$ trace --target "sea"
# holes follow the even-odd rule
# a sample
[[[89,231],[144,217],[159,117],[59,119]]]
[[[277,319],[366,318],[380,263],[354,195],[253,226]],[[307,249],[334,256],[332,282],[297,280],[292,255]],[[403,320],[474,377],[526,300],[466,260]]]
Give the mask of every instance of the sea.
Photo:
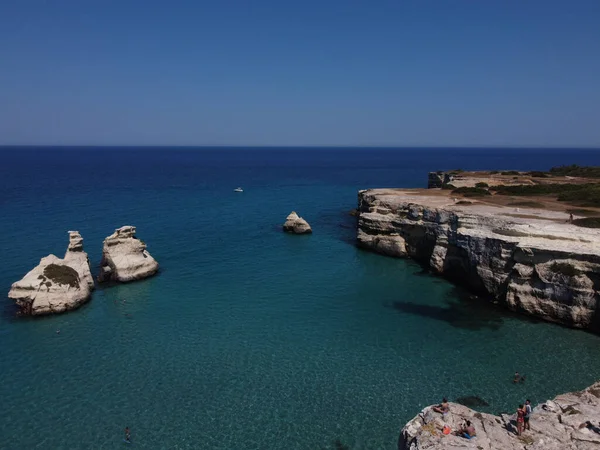
[[[5,449],[258,449],[395,449],[402,426],[428,404],[476,395],[488,405],[478,409],[492,413],[511,412],[528,397],[535,405],[566,391],[580,390],[600,379],[600,336],[516,315],[474,298],[411,261],[381,256],[356,248],[356,220],[348,213],[357,206],[358,190],[379,187],[426,187],[428,171],[457,169],[544,170],[561,164],[600,165],[600,149],[408,148],[311,148],[1,147],[0,156],[0,448]],[[62,257],[68,244],[68,230],[81,231],[94,275],[98,273],[103,239],[122,225],[133,225],[161,266],[157,277],[122,285],[98,286],[90,302],[77,310],[60,315],[36,318],[16,317],[14,303],[6,296],[11,286],[50,253]],[[283,234],[281,226],[293,209],[312,225],[313,235]],[[514,385],[512,381],[515,370],[526,375],[526,383]],[[131,445],[123,442],[125,426],[131,429]]]

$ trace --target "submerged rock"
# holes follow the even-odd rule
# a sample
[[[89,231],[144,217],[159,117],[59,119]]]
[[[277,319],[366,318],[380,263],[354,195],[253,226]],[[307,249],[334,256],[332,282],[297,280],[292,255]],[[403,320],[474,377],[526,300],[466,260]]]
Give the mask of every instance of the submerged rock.
[[[135,226],[124,226],[115,230],[115,232],[104,240],[103,251],[100,272],[98,279],[99,282],[113,281],[124,282],[137,280],[149,277],[157,273],[159,266],[155,259],[147,252],[145,243],[135,236],[136,230]]]
[[[20,309],[20,313],[24,315],[39,315],[59,313],[74,309],[88,301],[94,288],[94,282],[91,274],[87,255],[83,250],[83,240],[78,231],[69,231],[70,242],[64,258],[60,259],[54,255],[50,255],[41,259],[39,265],[29,272],[19,281],[12,284],[8,297],[14,300]]]
[[[478,412],[458,404],[450,403],[450,412],[443,416],[433,411],[431,406],[423,409],[421,413],[406,424],[402,430],[398,443],[398,450],[415,450],[419,449],[436,450],[454,449],[509,450],[588,450],[600,448],[600,435],[596,426],[600,420],[600,383],[597,383],[581,392],[563,394],[534,408],[530,420],[531,430],[524,431],[520,437],[516,435],[516,404],[514,413],[497,416]],[[444,426],[449,426],[452,431],[458,430],[464,420],[469,420],[475,428],[477,436],[470,440],[450,434],[445,436],[442,431]],[[594,423],[594,428],[585,426],[587,421]]]
[[[298,234],[303,234],[312,233],[312,230],[310,226],[307,221],[300,217],[298,215],[295,211],[292,211],[287,217],[285,222],[283,226],[284,231],[293,233]]]
[[[465,397],[460,397],[456,399],[456,402],[462,405],[469,407],[486,407],[490,405],[483,399],[477,396],[463,396]]]

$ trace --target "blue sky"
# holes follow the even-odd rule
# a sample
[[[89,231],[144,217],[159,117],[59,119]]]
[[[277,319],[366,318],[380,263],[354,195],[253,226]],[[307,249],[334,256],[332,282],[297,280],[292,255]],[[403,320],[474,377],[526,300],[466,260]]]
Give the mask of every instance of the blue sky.
[[[0,4],[0,144],[187,145],[305,145],[496,146],[600,146],[600,1],[472,0],[364,0],[247,0],[179,1],[139,0],[3,0]]]

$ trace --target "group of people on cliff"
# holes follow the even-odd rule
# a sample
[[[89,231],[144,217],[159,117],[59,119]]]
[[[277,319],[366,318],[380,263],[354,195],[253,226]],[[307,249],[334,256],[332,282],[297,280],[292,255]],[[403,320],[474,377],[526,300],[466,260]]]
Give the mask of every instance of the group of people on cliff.
[[[517,427],[516,432],[519,437],[526,430],[531,430],[530,425],[530,419],[532,412],[532,408],[530,400],[528,398],[524,404],[520,404],[516,412],[516,423]],[[469,420],[465,420],[460,426],[458,430],[454,431],[454,435],[463,437],[467,439],[471,439],[477,435],[475,427]],[[433,411],[442,414],[444,416],[450,412],[450,407],[447,399],[445,397],[442,402],[432,408]],[[450,434],[452,431],[449,426],[445,425],[442,430],[444,434]]]

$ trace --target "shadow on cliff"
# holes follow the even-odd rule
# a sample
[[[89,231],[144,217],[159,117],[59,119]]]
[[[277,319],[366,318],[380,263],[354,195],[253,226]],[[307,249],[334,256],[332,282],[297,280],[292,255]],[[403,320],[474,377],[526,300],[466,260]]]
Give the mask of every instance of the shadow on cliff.
[[[494,330],[498,330],[502,327],[506,314],[504,310],[497,306],[491,303],[486,299],[470,295],[459,288],[453,288],[447,296],[442,306],[421,304],[412,302],[398,301],[393,302],[388,306],[398,311],[445,322],[454,327],[476,331],[484,329]]]

